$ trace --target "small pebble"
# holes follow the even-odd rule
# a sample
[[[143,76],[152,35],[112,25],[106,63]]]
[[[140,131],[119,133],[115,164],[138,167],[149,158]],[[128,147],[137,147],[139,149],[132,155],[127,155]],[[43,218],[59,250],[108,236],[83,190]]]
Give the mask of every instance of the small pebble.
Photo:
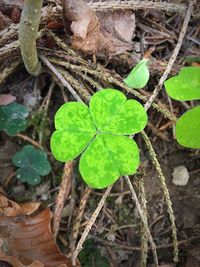
[[[112,234],[108,234],[107,237],[108,241],[110,241],[115,242],[116,238],[116,236],[115,235],[111,233]]]
[[[176,167],[175,167],[172,175],[173,177],[172,183],[175,185],[181,186],[185,186],[188,182],[189,178],[189,173],[186,167],[184,166],[178,166]]]

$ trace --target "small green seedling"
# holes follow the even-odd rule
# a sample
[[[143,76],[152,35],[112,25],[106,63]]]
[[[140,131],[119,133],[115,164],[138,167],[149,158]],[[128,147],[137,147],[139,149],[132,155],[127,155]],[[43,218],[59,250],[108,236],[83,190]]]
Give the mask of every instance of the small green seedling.
[[[149,79],[149,70],[147,66],[148,59],[146,58],[144,58],[135,66],[127,77],[124,81],[125,84],[132,88],[139,89],[144,87],[147,83]]]
[[[111,89],[104,89],[94,94],[91,98],[89,107],[82,103],[76,102],[69,102],[60,107],[55,116],[55,126],[56,130],[51,137],[51,149],[54,156],[58,161],[66,162],[74,159],[82,153],[79,164],[79,169],[82,176],[85,181],[90,187],[97,188],[104,188],[114,183],[120,176],[134,174],[139,166],[139,151],[137,145],[134,141],[127,136],[133,134],[140,132],[147,125],[147,115],[142,105],[135,100],[127,100],[124,94],[117,90]]]
[[[187,67],[182,69],[178,75],[169,79],[165,83],[165,87],[167,92],[171,98],[181,101],[196,100],[200,99],[200,67]],[[200,148],[200,106],[196,106],[198,107],[193,108],[182,115],[178,120],[176,124],[176,137],[179,144],[185,147],[190,148]]]
[[[26,118],[28,115],[28,109],[24,106],[15,102],[12,103],[7,105],[4,105],[0,106],[0,130],[4,130],[8,135],[13,136],[17,134],[18,132],[23,131],[27,128],[27,123]]]
[[[16,177],[21,181],[26,182],[31,185],[37,185],[41,180],[41,176],[48,175],[51,170],[51,166],[47,158],[47,157],[46,153],[42,150],[35,149],[32,145],[27,145],[23,147],[21,151],[17,152],[12,158],[13,163],[16,167],[20,167],[19,168],[16,173]]]

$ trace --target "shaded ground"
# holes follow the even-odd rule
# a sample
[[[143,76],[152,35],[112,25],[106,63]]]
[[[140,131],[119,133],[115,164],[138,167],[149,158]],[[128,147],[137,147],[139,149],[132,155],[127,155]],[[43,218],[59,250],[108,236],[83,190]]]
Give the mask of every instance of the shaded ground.
[[[137,175],[132,178],[133,183],[140,197],[140,183],[143,178],[147,201],[148,219],[151,232],[157,246],[159,259],[161,266],[195,267],[200,265],[200,207],[199,203],[200,193],[200,152],[196,150],[185,149],[180,147],[173,138],[171,122],[152,108],[149,112],[149,120],[151,124],[146,129],[154,147],[166,178],[175,214],[177,227],[180,253],[180,261],[177,265],[173,265],[171,229],[163,194],[160,188],[156,172],[140,135],[136,136],[141,152],[141,165]],[[111,194],[108,198],[102,211],[90,233],[80,257],[83,267],[135,267],[140,266],[140,252],[141,223],[136,209],[131,199],[131,193],[122,179],[115,184]],[[132,67],[150,47],[156,46],[150,57],[150,66],[151,78],[149,84],[143,89],[144,95],[152,92],[164,70],[174,48],[184,19],[177,13],[172,13],[156,10],[136,11],[136,28],[133,40],[134,50],[118,56],[113,57],[108,61],[106,56],[97,57],[97,63],[102,64],[111,74],[116,73],[123,77],[130,71]],[[54,128],[53,119],[55,112],[64,101],[63,96],[73,101],[73,98],[67,90],[60,91],[59,81],[55,87],[51,97],[46,117],[40,107],[48,92],[53,77],[49,74],[43,74],[38,78],[34,78],[27,74],[21,62],[17,70],[13,71],[0,87],[0,92],[11,93],[17,97],[17,102],[31,105],[30,126],[24,134],[33,140],[40,141],[45,150],[49,152],[49,138]],[[62,175],[63,165],[55,161],[51,155],[49,157],[53,167],[53,171],[39,186],[31,187],[18,181],[15,176],[10,176],[15,170],[10,161],[11,155],[26,143],[23,138],[15,137],[9,137],[2,133],[0,133],[0,153],[5,157],[1,158],[0,167],[1,186],[9,197],[19,202],[40,200],[46,206],[53,207]],[[66,202],[61,223],[58,241],[61,249],[68,255],[70,241],[72,237],[71,231],[78,215],[76,213],[85,187],[78,172],[77,164],[75,165],[71,193]],[[192,16],[181,50],[172,71],[175,75],[181,67],[188,64],[186,57],[196,57],[200,55],[199,50],[200,25],[198,17]],[[79,233],[83,232],[86,222],[90,217],[104,191],[95,190],[90,195],[83,217]],[[185,166],[189,172],[189,182],[184,186],[177,186],[172,183],[172,175],[174,168],[181,165]],[[47,56],[49,52],[54,58],[58,59],[57,51],[58,47],[54,42],[51,48],[51,41],[45,35],[40,41],[39,45],[40,52]],[[86,91],[92,93],[98,89],[76,72],[69,68],[69,72],[79,84],[83,84]],[[187,109],[196,104],[192,102],[183,103],[172,101],[173,113],[178,117]],[[20,58],[19,51],[14,50],[7,54],[8,61],[3,60],[0,70],[14,58]],[[86,73],[88,77],[103,87],[114,86],[105,81]],[[169,109],[171,104],[163,90],[158,97]],[[63,29],[57,29],[53,32],[65,41],[65,33]],[[92,55],[80,54],[90,64],[92,60]],[[148,259],[148,266],[154,266],[150,249]],[[66,56],[63,50],[59,48],[61,56]],[[75,64],[68,58],[70,64]],[[127,94],[131,99],[133,94]],[[47,54],[44,47],[49,49]],[[77,86],[74,82],[73,87]]]

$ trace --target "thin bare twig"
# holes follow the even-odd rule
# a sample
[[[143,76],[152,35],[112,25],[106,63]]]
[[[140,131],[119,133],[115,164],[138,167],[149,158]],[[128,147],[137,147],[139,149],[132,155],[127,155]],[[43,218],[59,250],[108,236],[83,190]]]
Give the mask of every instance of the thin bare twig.
[[[56,202],[53,219],[53,230],[54,238],[56,239],[59,229],[62,213],[63,208],[66,200],[70,192],[71,186],[71,179],[73,168],[73,161],[69,161],[71,162],[65,163],[62,179],[60,186],[58,195],[56,201]]]
[[[75,223],[73,227],[72,234],[72,239],[73,239],[70,246],[72,251],[74,251],[75,245],[78,235],[81,222],[84,212],[88,199],[92,191],[93,190],[89,187],[86,187],[86,188],[81,199],[77,213],[77,216],[75,220]]]
[[[44,147],[34,140],[27,136],[19,133],[17,134],[16,135],[16,136],[21,138],[26,141],[27,141],[32,144],[32,145],[44,150]]]
[[[147,219],[141,207],[135,191],[131,182],[128,176],[124,176],[127,184],[131,192],[132,198],[135,203],[140,217],[144,227],[145,232],[148,237],[149,242],[151,247],[154,260],[155,266],[157,267],[159,266],[158,261],[157,253],[156,250],[156,246],[154,242],[153,238],[151,234],[148,226]]]
[[[96,208],[87,224],[81,237],[74,252],[72,256],[72,262],[73,266],[75,266],[77,257],[82,248],[82,246],[89,233],[89,232],[91,229],[99,214],[105,203],[106,199],[110,193],[111,189],[112,189],[112,185],[108,187],[107,188],[99,203],[98,204],[97,208]]]
[[[52,82],[49,89],[48,93],[43,101],[42,105],[41,105],[39,110],[40,112],[43,108],[43,115],[41,119],[40,128],[41,129],[39,133],[39,142],[42,146],[43,136],[43,132],[44,132],[43,130],[46,118],[48,111],[50,100],[50,99],[52,95],[53,90],[55,86],[55,82],[53,80]]]
[[[191,16],[193,10],[196,3],[196,0],[191,0],[193,1],[190,1],[186,14],[178,40],[175,48],[169,61],[165,71],[161,77],[151,96],[147,102],[146,103],[144,107],[147,111],[149,109],[156,98],[159,92],[162,88],[162,87],[170,72],[178,55],[179,52],[182,45],[183,40],[185,36],[187,29]]]
[[[141,230],[141,246],[140,261],[141,267],[145,267],[147,266],[148,248],[148,237],[146,233],[144,225],[142,223]],[[144,182],[142,178],[138,183],[139,187],[139,196],[142,210],[143,210],[145,216],[146,222],[147,226],[148,224],[147,216],[148,216],[146,201],[147,203],[145,192],[144,186]]]
[[[134,10],[143,9],[154,9],[161,10],[169,12],[175,12],[179,13],[184,14],[187,8],[187,6],[183,4],[179,4],[163,2],[145,1],[131,0],[121,1],[123,0],[106,1],[102,1],[100,0],[96,2],[92,1],[91,1],[86,4],[92,9],[98,11],[118,10],[130,9]]]
[[[76,92],[72,87],[64,78],[55,67],[51,64],[47,58],[42,55],[39,56],[40,58],[43,62],[56,77],[61,83],[63,86],[67,88],[77,101],[82,102],[83,102],[82,100]]]

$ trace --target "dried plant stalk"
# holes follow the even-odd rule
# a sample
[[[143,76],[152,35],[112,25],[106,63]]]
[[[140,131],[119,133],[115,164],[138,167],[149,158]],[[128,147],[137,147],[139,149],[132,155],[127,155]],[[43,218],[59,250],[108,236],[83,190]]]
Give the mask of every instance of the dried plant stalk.
[[[42,69],[41,65],[38,58],[36,44],[36,40],[39,27],[40,20],[41,14],[41,9],[43,4],[43,0],[25,0],[24,5],[24,9],[23,9],[20,21],[19,34],[19,38],[21,53],[26,69],[29,73],[35,76],[39,75]]]

